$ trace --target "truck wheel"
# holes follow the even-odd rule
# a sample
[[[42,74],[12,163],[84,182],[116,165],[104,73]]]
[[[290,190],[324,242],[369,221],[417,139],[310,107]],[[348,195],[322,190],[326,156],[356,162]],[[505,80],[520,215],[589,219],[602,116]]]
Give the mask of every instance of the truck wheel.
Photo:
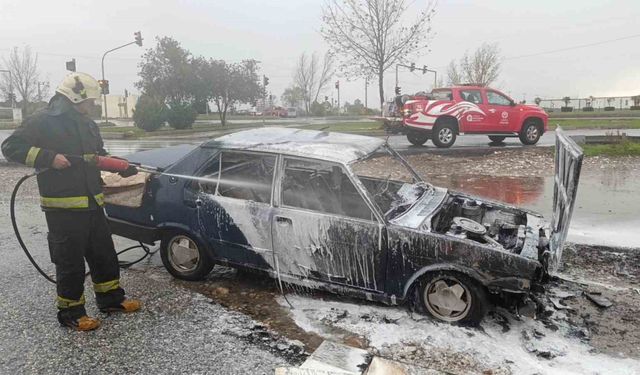
[[[407,134],[407,140],[413,145],[417,146],[421,146],[425,144],[428,140],[429,138],[429,134],[422,132],[410,132],[408,133]]]
[[[529,120],[525,122],[519,135],[521,142],[526,145],[532,145],[536,144],[539,140],[542,134],[541,128],[537,122],[532,120]]]
[[[491,142],[494,143],[500,143],[504,141],[506,137],[504,136],[488,136]]]
[[[428,274],[422,280],[419,291],[420,300],[427,313],[437,319],[445,322],[472,325],[478,325],[486,314],[489,303],[486,291],[483,287],[469,277],[455,272],[440,271]]]
[[[180,232],[168,233],[162,238],[160,252],[163,264],[170,274],[179,279],[191,281],[202,280],[209,274],[212,269],[214,264],[205,252],[205,248],[195,239],[191,235]]]
[[[456,138],[456,125],[449,121],[444,122],[443,122],[435,126],[432,135],[432,141],[437,147],[442,148],[448,148],[452,146],[455,142]]]

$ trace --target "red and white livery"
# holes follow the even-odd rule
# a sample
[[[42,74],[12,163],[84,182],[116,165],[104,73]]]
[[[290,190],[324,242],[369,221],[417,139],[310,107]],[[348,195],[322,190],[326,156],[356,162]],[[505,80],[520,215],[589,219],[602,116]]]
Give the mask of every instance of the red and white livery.
[[[408,140],[415,145],[422,145],[430,139],[439,147],[452,147],[458,135],[471,134],[486,134],[492,142],[501,142],[507,137],[519,137],[523,144],[530,145],[537,143],[541,135],[548,130],[548,116],[544,110],[534,105],[516,104],[514,100],[497,90],[479,86],[454,86],[454,87],[434,89],[430,94],[420,94],[395,98],[395,116],[385,115],[385,127],[392,132],[401,132],[407,135]]]

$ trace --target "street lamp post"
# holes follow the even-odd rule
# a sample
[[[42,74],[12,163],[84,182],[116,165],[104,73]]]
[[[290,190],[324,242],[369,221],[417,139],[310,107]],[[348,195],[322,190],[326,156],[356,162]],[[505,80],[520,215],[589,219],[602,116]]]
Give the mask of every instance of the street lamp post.
[[[13,96],[13,85],[12,87],[13,81],[12,74],[10,70],[0,70],[0,73],[5,73],[9,74],[9,93],[11,105],[11,109],[15,107]]]
[[[109,50],[104,53],[102,57],[101,63],[102,81],[105,82],[104,60],[107,54],[130,45],[135,44],[142,46],[142,39],[141,34],[138,30],[138,32],[134,33],[135,39],[134,41],[117,47]],[[103,96],[104,106],[104,115],[105,123],[108,122],[107,102],[106,98],[106,94],[105,90],[101,86]]]

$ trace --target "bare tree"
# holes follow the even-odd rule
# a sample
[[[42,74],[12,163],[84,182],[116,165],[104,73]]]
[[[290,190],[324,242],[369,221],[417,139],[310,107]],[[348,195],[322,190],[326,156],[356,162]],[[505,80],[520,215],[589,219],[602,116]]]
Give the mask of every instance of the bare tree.
[[[424,9],[417,10],[412,6],[412,12],[415,12],[415,19],[408,25],[402,24],[404,12],[409,8],[406,0],[327,0],[323,9],[323,26],[320,32],[331,47],[332,51],[341,57],[341,69],[347,76],[358,77],[372,75],[377,76],[381,109],[384,102],[384,74],[386,70],[410,54],[427,47],[427,43],[431,30],[430,24],[435,11],[435,2],[430,0]]]
[[[21,98],[21,104],[23,116],[27,115],[29,103],[37,101],[42,94],[38,92],[38,84],[40,76],[38,69],[38,56],[32,54],[30,46],[26,46],[20,51],[18,47],[14,47],[8,57],[3,59],[3,69],[11,71],[10,75],[4,74],[0,79],[0,90],[6,95],[10,94],[12,89],[15,89]]]
[[[311,104],[316,101],[321,92],[326,86],[331,79],[334,73],[334,63],[333,56],[328,52],[326,52],[321,63],[317,54],[314,51],[309,58],[306,53],[301,54],[298,60],[293,77],[294,86],[301,89],[306,112],[309,113]]]
[[[491,44],[483,43],[471,56],[467,52],[458,63],[451,61],[448,68],[448,80],[450,84],[471,83],[483,86],[488,86],[497,80],[499,75],[501,66],[500,57],[500,51],[497,44]]]
[[[455,61],[451,61],[449,65],[448,66],[447,71],[448,85],[458,85],[462,83],[463,83],[463,81],[462,74]]]

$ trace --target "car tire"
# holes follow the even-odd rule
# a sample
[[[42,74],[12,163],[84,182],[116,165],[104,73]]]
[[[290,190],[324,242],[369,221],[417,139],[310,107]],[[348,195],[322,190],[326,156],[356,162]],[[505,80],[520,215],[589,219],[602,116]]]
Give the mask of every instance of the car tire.
[[[173,276],[179,279],[191,281],[203,280],[210,272],[213,268],[214,264],[208,255],[204,246],[196,239],[192,235],[182,232],[171,232],[165,234],[161,241],[160,253],[163,264],[169,273]]]
[[[432,141],[437,147],[442,148],[449,148],[455,143],[456,139],[456,125],[453,121],[445,120],[435,126],[432,133]]]
[[[503,142],[506,138],[505,136],[488,136],[491,142],[494,143],[499,143]]]
[[[529,120],[525,122],[519,135],[521,142],[525,145],[532,145],[536,144],[539,140],[542,134],[542,130],[540,126],[537,122],[532,120]]]
[[[421,304],[427,314],[438,320],[454,324],[475,326],[479,324],[486,314],[489,304],[486,290],[483,286],[467,276],[459,273],[443,271],[428,273],[421,281],[418,291]]]
[[[417,146],[421,146],[425,144],[428,140],[430,135],[424,132],[410,132],[406,134],[407,138],[407,139],[412,145]]]

